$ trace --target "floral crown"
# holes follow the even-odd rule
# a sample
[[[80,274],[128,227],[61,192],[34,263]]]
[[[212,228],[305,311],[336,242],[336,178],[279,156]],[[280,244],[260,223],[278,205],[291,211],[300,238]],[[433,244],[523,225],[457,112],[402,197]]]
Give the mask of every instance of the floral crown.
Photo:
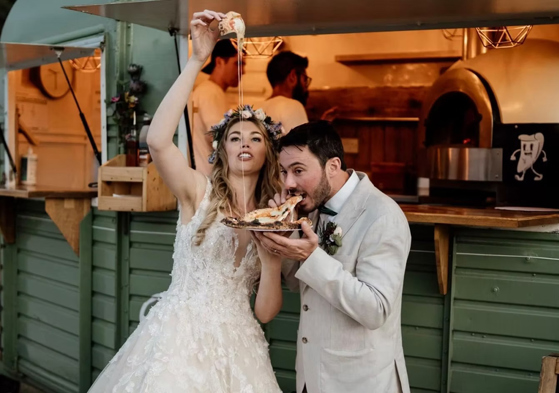
[[[252,119],[257,119],[267,131],[273,145],[275,146],[279,140],[283,132],[283,128],[280,122],[276,123],[272,121],[271,117],[267,116],[263,110],[261,109],[254,110],[251,105],[244,105],[244,107],[240,106],[235,110],[230,109],[229,111],[224,114],[224,118],[217,124],[211,127],[211,129],[208,133],[213,137],[212,147],[214,149],[208,160],[212,165],[216,160],[217,156],[217,148],[225,132],[230,121],[237,119],[247,120]]]

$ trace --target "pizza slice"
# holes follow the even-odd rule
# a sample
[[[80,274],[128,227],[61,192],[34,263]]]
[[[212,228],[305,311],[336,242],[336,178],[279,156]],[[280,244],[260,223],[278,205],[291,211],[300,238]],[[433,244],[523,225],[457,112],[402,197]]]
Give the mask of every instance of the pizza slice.
[[[240,218],[231,217],[227,217],[222,220],[225,225],[235,228],[242,229],[254,229],[287,230],[291,230],[300,229],[301,223],[306,222],[312,226],[312,221],[305,217],[295,220],[287,220],[288,217],[292,217],[293,211],[297,204],[303,200],[303,196],[294,196],[286,200],[284,204],[274,208],[265,208],[252,211]]]

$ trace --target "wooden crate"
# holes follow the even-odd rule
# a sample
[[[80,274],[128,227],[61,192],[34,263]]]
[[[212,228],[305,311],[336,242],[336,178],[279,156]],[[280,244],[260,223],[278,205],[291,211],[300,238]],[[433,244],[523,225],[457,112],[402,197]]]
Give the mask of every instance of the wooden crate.
[[[99,168],[98,210],[147,212],[176,210],[177,202],[175,197],[164,183],[152,161],[147,167],[125,167],[126,155],[118,155],[104,164]]]

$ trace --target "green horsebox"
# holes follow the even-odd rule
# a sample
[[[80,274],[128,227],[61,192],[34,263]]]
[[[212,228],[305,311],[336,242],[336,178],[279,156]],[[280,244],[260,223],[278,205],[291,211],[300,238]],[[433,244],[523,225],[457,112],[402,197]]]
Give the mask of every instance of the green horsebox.
[[[1,329],[2,353],[0,367],[3,374],[50,392],[85,392],[138,324],[142,313],[169,286],[177,212],[136,213],[103,211],[93,206],[79,223],[78,253],[48,212],[46,197],[15,198],[8,206],[15,211],[12,233],[2,238],[1,259],[2,300]],[[538,387],[542,356],[559,351],[559,235],[555,226],[509,230],[496,224],[485,226],[434,222],[419,223],[410,218],[413,240],[403,288],[402,329],[407,368],[413,392],[476,392],[535,392]],[[174,39],[164,28],[166,19],[148,26],[75,12],[61,7],[87,5],[87,0],[17,0],[2,31],[2,43],[53,45],[103,49],[101,95],[101,149],[104,162],[121,152],[117,127],[110,117],[108,98],[116,95],[118,82],[127,78],[127,68],[130,63],[142,64],[149,90],[143,102],[146,110],[152,114],[178,74]],[[299,295],[285,290],[283,309],[275,319],[264,327],[277,377],[284,392],[294,392],[297,330],[300,308]],[[335,32],[406,30],[423,28],[408,19],[390,28],[385,24],[340,24]],[[431,21],[430,28],[476,25],[469,14],[462,25],[459,20]],[[293,34],[312,34],[309,26],[291,30]],[[523,15],[508,16],[508,21],[523,22]],[[265,31],[288,36],[289,31],[274,32],[272,23]],[[10,165],[2,153],[2,172]],[[164,11],[152,15],[154,19],[163,18]],[[526,18],[537,14],[526,9]],[[181,17],[182,29],[189,20]],[[98,5],[112,2],[97,0]],[[70,111],[64,116],[78,116]]]

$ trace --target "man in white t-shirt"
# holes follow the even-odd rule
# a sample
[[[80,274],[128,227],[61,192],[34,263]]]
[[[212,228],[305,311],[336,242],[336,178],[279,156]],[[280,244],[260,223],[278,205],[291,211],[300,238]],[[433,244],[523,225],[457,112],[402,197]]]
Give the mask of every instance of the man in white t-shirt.
[[[297,126],[308,122],[308,119],[305,107],[308,96],[308,90],[311,80],[306,71],[308,67],[308,59],[298,55],[290,51],[285,51],[277,54],[269,61],[267,68],[267,77],[273,89],[271,97],[262,104],[262,109],[276,122],[281,122],[286,134],[293,128]]]
[[[230,40],[225,39],[217,42],[212,54],[210,63],[201,71],[210,75],[209,79],[198,85],[192,94],[193,117],[192,124],[193,144],[196,169],[200,171],[207,176],[211,175],[212,165],[207,161],[212,152],[212,140],[208,133],[212,125],[218,124],[229,109],[225,92],[230,87],[237,87],[239,83],[238,72],[238,61],[237,50]]]

